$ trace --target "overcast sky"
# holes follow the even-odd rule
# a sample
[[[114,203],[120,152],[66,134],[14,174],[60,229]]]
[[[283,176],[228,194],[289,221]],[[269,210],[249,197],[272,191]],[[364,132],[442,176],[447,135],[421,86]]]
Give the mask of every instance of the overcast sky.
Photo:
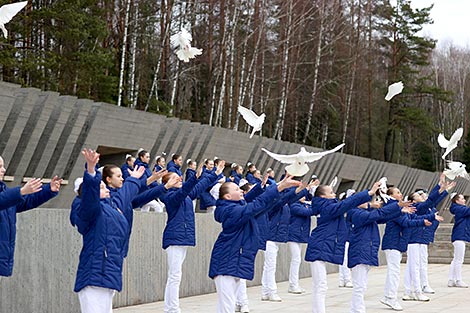
[[[438,39],[438,45],[442,44],[442,41],[450,40],[455,44],[464,47],[470,47],[470,0],[411,0],[411,3],[414,8],[422,8],[434,3],[434,6],[431,12],[431,16],[435,23],[424,28],[424,33],[435,39]]]

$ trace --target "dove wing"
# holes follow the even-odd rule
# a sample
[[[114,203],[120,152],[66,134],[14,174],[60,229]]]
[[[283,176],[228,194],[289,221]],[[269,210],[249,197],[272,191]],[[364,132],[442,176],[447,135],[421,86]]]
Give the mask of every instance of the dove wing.
[[[463,133],[463,128],[460,128],[456,130],[449,140],[449,144],[455,144],[455,146],[462,137]]]
[[[266,152],[269,156],[276,160],[282,162],[280,163],[290,164],[294,163],[296,160],[297,156],[296,154],[292,155],[283,155],[274,153],[269,151],[264,148],[262,148],[262,151]]]
[[[447,148],[449,144],[449,142],[444,136],[442,133],[440,133],[437,139],[439,144],[441,148]]]
[[[461,163],[459,162],[455,162],[449,161],[448,164],[449,169],[454,171],[459,169],[461,167]]]
[[[257,123],[258,118],[259,118],[253,111],[246,108],[242,106],[238,106],[238,111],[242,116],[244,119],[250,126],[255,127]]]
[[[345,144],[343,143],[334,148],[330,150],[314,153],[308,153],[308,155],[304,157],[304,160],[307,162],[312,162],[316,161],[320,159],[324,156],[335,152],[341,149]]]
[[[16,14],[26,6],[27,2],[28,1],[25,1],[21,2],[3,5],[0,9],[0,22],[1,24],[5,24],[9,22]]]
[[[401,81],[390,85],[389,84],[388,91],[388,92],[385,98],[385,100],[389,101],[396,95],[402,92],[403,88],[403,84]]]
[[[333,188],[336,186],[338,179],[336,175],[333,180],[332,180],[329,185],[332,189]]]

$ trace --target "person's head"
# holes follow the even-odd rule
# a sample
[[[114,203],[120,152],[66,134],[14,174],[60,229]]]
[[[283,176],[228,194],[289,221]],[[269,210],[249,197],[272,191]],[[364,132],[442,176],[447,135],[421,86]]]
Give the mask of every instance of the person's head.
[[[187,162],[187,167],[193,170],[196,170],[197,166],[197,165],[196,161],[194,161],[190,159],[188,159]]]
[[[164,184],[164,185],[169,181],[171,177],[176,176],[178,179],[178,183],[172,188],[181,188],[182,186],[182,178],[178,174],[173,172],[170,172],[166,174],[162,177],[162,184]]]
[[[118,167],[114,165],[105,165],[102,170],[102,179],[105,184],[110,187],[115,188],[121,188],[123,184],[124,178],[123,180],[121,169]]]
[[[423,191],[418,191],[413,193],[408,196],[408,200],[413,202],[414,203],[418,203],[426,201],[426,199]]]
[[[319,180],[317,176],[316,175],[312,175],[309,183],[312,183],[318,180]]]
[[[211,159],[206,159],[204,163],[205,166],[207,170],[211,171],[214,167],[214,161]]]
[[[392,197],[396,200],[401,201],[403,200],[403,196],[400,190],[396,187],[389,187],[387,190],[387,195]]]
[[[217,167],[218,165],[222,160],[222,159],[215,157],[214,160],[214,166]]]
[[[148,164],[150,160],[150,156],[149,152],[145,150],[140,150],[138,154],[138,158],[139,158],[141,162]]]
[[[126,154],[126,162],[128,166],[132,168],[134,167],[135,157],[131,156],[133,155],[128,154],[127,156]]]
[[[465,205],[466,203],[465,197],[461,194],[457,194],[453,196],[451,200],[454,203],[461,205]]]
[[[165,157],[161,156],[157,156],[155,161],[157,165],[163,168],[165,167],[166,162]]]
[[[336,195],[331,186],[327,185],[321,185],[316,188],[314,196],[328,199],[335,199],[336,197]]]
[[[183,160],[181,155],[177,154],[173,154],[172,159],[173,162],[177,165],[181,167],[183,163]]]
[[[428,194],[426,189],[418,189],[414,191],[416,192],[414,193],[416,193],[422,197],[424,202],[425,201],[428,199]]]
[[[253,172],[253,176],[256,178],[261,179],[261,174],[260,170],[256,170]]]
[[[101,180],[100,187],[100,199],[107,198],[111,197],[110,196],[110,192],[108,188],[107,188],[105,183],[102,181]]]
[[[2,181],[4,177],[6,170],[3,158],[1,156],[0,159],[0,181]]]
[[[236,201],[243,200],[244,198],[244,193],[242,189],[237,185],[234,183],[230,182],[226,182],[221,185],[219,192],[219,199],[230,200]]]
[[[268,168],[266,172],[271,178],[274,178],[275,174],[274,170],[270,168]]]
[[[236,173],[241,175],[242,173],[243,175],[243,167],[241,165],[237,165],[235,168],[235,171]]]
[[[250,162],[247,164],[247,168],[248,172],[253,173],[255,170],[256,172],[256,168],[255,164],[254,164]]]

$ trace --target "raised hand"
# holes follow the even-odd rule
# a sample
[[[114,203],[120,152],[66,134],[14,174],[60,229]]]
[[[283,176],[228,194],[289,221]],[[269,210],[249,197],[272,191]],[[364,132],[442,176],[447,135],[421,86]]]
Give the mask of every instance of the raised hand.
[[[432,225],[432,222],[428,221],[430,220],[424,219],[424,223],[426,227],[428,227]]]
[[[165,169],[163,169],[157,172],[156,169],[154,169],[151,176],[147,178],[147,185],[149,185],[152,183],[156,181],[159,181],[168,171]]]
[[[50,188],[52,192],[59,192],[62,181],[61,177],[60,179],[57,175],[53,177],[50,183]]]
[[[263,177],[262,183],[261,185],[263,188],[266,184],[268,180],[269,176],[269,174],[265,174]]]
[[[204,163],[205,162],[201,162],[198,166],[196,172],[196,178],[199,178],[202,174]]]
[[[130,176],[138,179],[142,176],[145,171],[145,167],[143,166],[137,166],[131,171],[129,168],[128,171],[130,175]]]
[[[404,206],[406,207],[401,207],[401,211],[402,213],[413,214],[415,211],[416,213],[416,208],[411,206]]]
[[[38,178],[33,178],[27,182],[20,190],[20,194],[22,195],[26,195],[38,192],[42,190],[42,179]]]
[[[301,183],[296,189],[295,193],[297,194],[307,187],[307,183],[301,182]]]
[[[171,175],[167,182],[164,186],[167,190],[171,188],[176,187],[179,182],[181,181],[181,177],[180,177],[177,175]]]
[[[371,188],[368,193],[370,195],[368,196],[372,196],[375,195],[377,191],[381,185],[381,183],[379,182],[375,182]]]
[[[301,185],[301,182],[293,179],[294,176],[290,175],[286,175],[282,181],[278,184],[277,188],[279,192],[283,191],[285,189],[292,187]]]
[[[225,160],[220,160],[218,163],[215,173],[216,175],[220,175],[223,171],[225,168]]]
[[[95,172],[95,168],[96,164],[98,164],[100,154],[95,151],[91,149],[84,149],[82,152],[86,160],[87,164],[87,169],[88,173],[93,175]]]

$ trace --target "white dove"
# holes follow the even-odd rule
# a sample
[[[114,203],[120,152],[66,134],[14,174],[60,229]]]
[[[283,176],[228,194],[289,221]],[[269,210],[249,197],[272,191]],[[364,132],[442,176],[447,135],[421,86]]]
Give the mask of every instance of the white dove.
[[[388,195],[387,194],[387,188],[388,190],[387,183],[387,177],[382,177],[379,181],[380,184],[379,191],[380,196],[386,204],[392,197]]]
[[[470,176],[466,171],[466,165],[460,162],[453,161],[449,161],[448,160],[447,165],[449,169],[445,169],[443,173],[444,173],[445,176],[451,180],[453,180],[458,177],[461,177],[465,179],[470,180]]]
[[[181,31],[175,34],[170,37],[170,41],[173,48],[179,48],[176,53],[179,60],[186,62],[189,62],[189,59],[193,59],[197,55],[202,55],[202,49],[195,48],[191,46],[192,37],[190,33],[183,28],[181,28]]]
[[[4,5],[0,7],[0,28],[3,32],[4,37],[7,38],[8,34],[7,29],[6,31],[5,24],[6,24],[21,10],[27,5],[27,1],[23,1],[21,2],[20,2],[9,4]]]
[[[400,80],[399,82],[389,85],[388,90],[388,92],[385,98],[386,101],[390,101],[394,96],[402,92],[403,88],[403,84]]]
[[[253,127],[252,134],[251,132],[250,138],[252,138],[255,132],[260,131],[265,120],[266,115],[263,113],[259,116],[251,110],[246,108],[242,106],[238,106],[238,111],[242,116],[247,123],[249,125]]]
[[[338,180],[337,176],[336,175],[330,183],[329,186],[333,189],[336,185]]]
[[[444,158],[453,150],[457,147],[457,145],[463,134],[463,128],[458,128],[453,134],[449,140],[447,140],[441,132],[438,137],[438,142],[440,146],[441,147],[446,149],[445,153],[442,155],[442,159],[446,159]]]
[[[304,147],[301,147],[300,152],[296,154],[288,155],[282,155],[273,153],[263,148],[261,149],[265,152],[271,157],[278,161],[282,163],[291,164],[284,169],[289,173],[294,176],[299,177],[305,175],[309,171],[309,167],[306,163],[314,162],[320,159],[324,156],[328,154],[333,153],[341,149],[345,145],[344,143],[339,145],[333,149],[321,152],[313,153],[306,151]]]

